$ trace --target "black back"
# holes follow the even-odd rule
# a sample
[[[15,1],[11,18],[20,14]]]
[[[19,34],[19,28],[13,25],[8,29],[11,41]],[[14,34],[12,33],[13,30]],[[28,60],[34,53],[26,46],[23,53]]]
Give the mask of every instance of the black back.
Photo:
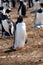
[[[26,14],[26,7],[23,3],[22,8],[22,15],[25,16]]]

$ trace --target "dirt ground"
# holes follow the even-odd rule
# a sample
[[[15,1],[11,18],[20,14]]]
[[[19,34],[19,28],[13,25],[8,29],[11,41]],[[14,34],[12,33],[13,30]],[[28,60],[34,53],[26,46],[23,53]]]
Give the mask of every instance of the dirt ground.
[[[24,22],[26,23],[27,31],[28,40],[27,44],[26,44],[24,49],[16,51],[12,51],[7,48],[11,47],[13,44],[13,37],[9,38],[11,37],[5,38],[1,38],[0,36],[0,65],[43,65],[43,28],[38,29],[36,28],[32,28],[32,27],[34,24],[35,18],[35,14],[33,13],[29,13],[33,10],[28,8],[26,16],[28,16],[24,18]],[[10,14],[11,19],[15,22],[16,22],[18,14],[17,16],[17,8],[14,9],[12,9],[12,12]]]

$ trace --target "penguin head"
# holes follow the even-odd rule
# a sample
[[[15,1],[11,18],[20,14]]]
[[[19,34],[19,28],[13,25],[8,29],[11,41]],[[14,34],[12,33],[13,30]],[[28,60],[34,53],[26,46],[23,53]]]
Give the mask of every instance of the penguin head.
[[[42,8],[38,9],[37,13],[38,11],[38,13],[42,13],[42,9],[40,9]]]
[[[19,16],[17,20],[19,23],[23,21],[23,16]]]
[[[43,8],[43,3],[40,3],[41,8]]]
[[[23,21],[23,16],[19,16],[17,19],[16,24],[24,22]]]
[[[7,15],[2,15],[2,20],[8,19]]]

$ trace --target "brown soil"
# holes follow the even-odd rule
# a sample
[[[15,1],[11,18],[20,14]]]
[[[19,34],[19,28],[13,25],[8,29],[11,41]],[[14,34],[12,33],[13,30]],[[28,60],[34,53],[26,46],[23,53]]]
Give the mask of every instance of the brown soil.
[[[30,13],[32,9],[28,9],[27,12],[27,17],[24,18],[25,24],[26,22],[27,30],[28,41],[27,44],[26,43],[25,48],[17,51],[12,51],[7,48],[11,47],[13,44],[13,37],[9,38],[11,37],[5,38],[1,38],[0,36],[0,65],[43,65],[43,28],[38,29],[36,28],[32,28],[33,24],[34,26],[35,14],[31,13]],[[10,14],[11,19],[15,22],[17,19],[17,15],[18,17],[17,12],[17,8],[13,9],[12,8],[12,12]],[[5,53],[5,51],[6,51],[6,52]]]

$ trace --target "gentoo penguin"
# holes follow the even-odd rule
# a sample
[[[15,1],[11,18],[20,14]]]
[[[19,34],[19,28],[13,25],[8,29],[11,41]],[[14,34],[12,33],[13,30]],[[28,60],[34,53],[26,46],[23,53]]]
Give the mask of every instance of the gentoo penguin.
[[[13,22],[11,20],[8,19],[8,17],[6,15],[3,15],[2,13],[0,18],[1,18],[1,23],[2,23],[2,36],[10,36],[10,35],[13,35],[13,30],[12,29],[14,29],[12,27],[13,26]],[[11,22],[12,22],[12,25],[11,25]],[[12,31],[12,32],[11,32]]]
[[[26,5],[21,1],[20,5],[18,9],[19,15],[25,16],[26,14]]]
[[[39,8],[40,10],[40,2],[37,0],[35,0],[34,5],[32,10],[36,12]]]
[[[36,18],[35,23],[36,27],[43,27],[43,13],[42,9],[39,9],[36,13]]]
[[[22,16],[19,16],[16,23],[15,31],[14,35],[15,33],[14,38],[14,49],[19,48],[20,48],[24,47],[26,39],[26,25],[24,21],[23,20]]]

